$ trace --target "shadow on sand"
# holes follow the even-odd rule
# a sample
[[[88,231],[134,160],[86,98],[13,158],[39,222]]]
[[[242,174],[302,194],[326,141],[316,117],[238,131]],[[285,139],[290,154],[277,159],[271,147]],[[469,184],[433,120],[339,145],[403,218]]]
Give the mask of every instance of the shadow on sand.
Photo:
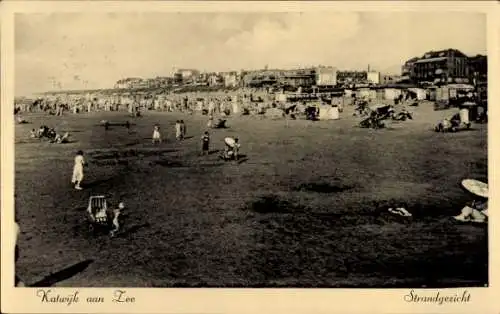
[[[143,224],[131,226],[129,229],[124,230],[123,232],[119,232],[116,236],[117,237],[124,237],[134,233],[141,229],[151,226],[150,225],[149,223],[145,223]]]
[[[57,283],[68,279],[84,271],[94,261],[90,259],[79,263],[47,276],[41,280],[28,286],[31,287],[50,287]]]

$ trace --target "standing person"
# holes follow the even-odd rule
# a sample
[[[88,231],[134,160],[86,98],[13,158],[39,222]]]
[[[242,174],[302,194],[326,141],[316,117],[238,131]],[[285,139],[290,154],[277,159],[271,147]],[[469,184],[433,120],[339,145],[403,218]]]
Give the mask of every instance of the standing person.
[[[185,122],[182,120],[180,121],[181,129],[181,138],[184,139],[186,137],[187,129]]]
[[[80,185],[82,180],[83,180],[84,176],[83,167],[84,169],[85,161],[83,155],[83,151],[80,150],[75,157],[74,164],[72,180],[71,182],[75,185],[75,189],[79,190],[83,190],[82,189]]]
[[[211,117],[215,112],[215,103],[213,99],[214,98],[211,98],[209,104],[208,109],[208,113]]]
[[[207,131],[205,131],[203,136],[201,137],[202,143],[202,155],[208,155],[209,153],[209,145],[210,141],[209,132]]]
[[[177,140],[181,140],[182,136],[182,127],[180,121],[181,120],[177,120],[175,126],[175,130],[176,138]]]
[[[207,124],[207,126],[208,128],[212,128],[213,126],[213,119],[214,119],[212,114],[210,114]]]
[[[160,129],[158,125],[155,125],[154,127],[152,139],[153,144],[160,143],[162,142],[160,131]]]
[[[235,161],[236,160],[238,160],[239,156],[239,151],[241,146],[239,142],[239,139],[237,138],[235,138],[235,143],[233,149],[233,153]]]
[[[121,213],[125,207],[124,203],[122,202],[120,202],[117,209],[116,207],[113,211],[112,228],[110,232],[110,236],[112,236],[112,237],[119,231],[120,227],[119,219],[118,219],[121,214]]]

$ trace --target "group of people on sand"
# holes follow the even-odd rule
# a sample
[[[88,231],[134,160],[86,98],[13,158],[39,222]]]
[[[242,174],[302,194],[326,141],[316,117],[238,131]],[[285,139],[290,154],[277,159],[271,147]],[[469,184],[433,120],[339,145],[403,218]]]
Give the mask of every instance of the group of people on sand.
[[[226,137],[224,141],[225,143],[225,149],[221,155],[222,160],[236,160],[240,157],[238,153],[241,146],[238,138]],[[186,134],[187,130],[185,122],[182,120],[177,120],[175,126],[176,139],[181,140],[185,139]],[[201,137],[201,155],[208,155],[210,147],[210,135],[208,131],[205,131]],[[160,130],[160,126],[156,123],[153,128],[152,143],[157,144],[162,143],[162,136]]]
[[[184,120],[177,120],[175,124],[175,136],[178,141],[185,139],[187,131],[187,128],[185,123]],[[153,128],[152,143],[154,144],[158,144],[162,142],[163,141],[160,129],[160,126],[156,123]]]
[[[67,143],[69,140],[69,132],[65,132],[64,134],[57,133],[54,128],[50,128],[44,125],[42,125],[38,130],[34,129],[33,128],[30,132],[30,138],[37,139],[48,138],[51,144],[52,143],[56,143],[60,144],[63,143]]]

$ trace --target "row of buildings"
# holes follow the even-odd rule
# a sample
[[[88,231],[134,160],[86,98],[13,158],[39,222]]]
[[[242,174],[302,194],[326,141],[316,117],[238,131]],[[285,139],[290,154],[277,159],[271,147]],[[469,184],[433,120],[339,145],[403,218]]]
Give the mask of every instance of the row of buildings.
[[[172,77],[159,77],[146,79],[136,78],[126,78],[116,82],[115,88],[120,89],[129,89],[152,88],[166,87],[186,85],[203,86],[246,87],[284,86],[297,87],[326,86],[333,86],[355,84],[382,84],[394,81],[394,76],[382,75],[378,72],[370,71],[338,71],[335,67],[322,66],[314,68],[285,70],[279,69],[268,69],[249,71],[236,71],[212,73],[201,72],[193,69],[180,69],[176,71]]]
[[[172,77],[159,77],[147,79],[135,78],[128,78],[120,80],[115,84],[115,88],[128,89],[153,88],[190,85],[195,86],[222,86],[230,88],[239,87],[290,87],[294,88],[303,87],[323,86],[342,87],[356,85],[389,85],[404,81],[417,84],[427,82],[433,84],[440,82],[445,83],[468,83],[473,84],[486,81],[487,73],[487,57],[480,55],[469,57],[456,49],[449,49],[438,51],[430,51],[419,57],[412,58],[404,63],[402,67],[401,75],[389,75],[368,69],[364,71],[341,71],[334,67],[328,66],[320,66],[312,68],[287,70],[279,69],[266,69],[252,71],[202,72],[195,69],[177,69]]]
[[[222,86],[231,87],[235,87],[239,85],[240,77],[240,73],[235,71],[231,72],[211,73],[201,72],[195,69],[178,69],[172,77],[160,77],[144,79],[140,78],[128,78],[122,79],[116,82],[114,87],[118,89],[131,89],[154,88],[188,85]]]

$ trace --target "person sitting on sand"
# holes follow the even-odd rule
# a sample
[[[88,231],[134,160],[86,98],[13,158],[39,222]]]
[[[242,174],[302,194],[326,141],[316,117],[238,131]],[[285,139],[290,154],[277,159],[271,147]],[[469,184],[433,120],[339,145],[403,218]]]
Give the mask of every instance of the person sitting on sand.
[[[44,136],[45,136],[46,133],[48,129],[46,126],[42,125],[42,127],[41,125],[37,132],[37,137],[40,138]]]
[[[487,221],[488,215],[488,184],[475,180],[470,179],[462,180],[462,186],[468,191],[475,196],[475,200],[471,202],[471,204],[464,207],[461,211],[460,215],[452,217],[456,220],[464,222],[477,222],[482,223]]]
[[[56,135],[53,141],[50,142],[54,143],[59,143],[57,144],[67,143],[69,139],[69,132],[65,132],[64,135],[56,134]]]
[[[437,132],[452,132],[456,131],[456,128],[455,128],[450,120],[445,118],[436,125],[435,130]]]
[[[30,138],[37,138],[37,131],[34,129],[33,128],[30,132]]]
[[[238,158],[239,150],[241,146],[238,138],[226,138],[225,140],[225,144],[226,146],[223,155],[223,159],[226,160],[230,160],[235,159],[233,160],[238,160]]]
[[[62,136],[60,134],[56,134],[54,138],[49,141],[51,143],[60,143]]]
[[[456,220],[464,222],[477,222],[482,223],[486,221],[488,217],[488,202],[486,201],[483,202],[473,201],[470,206],[466,205],[461,211],[460,215],[452,217]]]
[[[26,120],[19,115],[18,114],[17,119],[18,124],[24,124],[28,123]]]
[[[69,140],[69,132],[65,132],[63,136],[60,138],[60,142],[58,143],[67,143]]]

